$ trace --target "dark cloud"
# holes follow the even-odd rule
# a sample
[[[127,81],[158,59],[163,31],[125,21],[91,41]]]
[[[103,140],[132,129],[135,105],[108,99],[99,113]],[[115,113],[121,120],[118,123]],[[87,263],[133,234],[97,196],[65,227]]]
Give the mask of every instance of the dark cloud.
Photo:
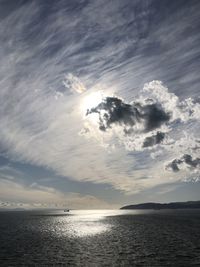
[[[87,115],[91,114],[92,113],[98,113],[99,115],[99,129],[104,131],[111,127],[112,124],[118,124],[128,126],[133,126],[138,122],[141,120],[139,111],[138,111],[137,107],[135,107],[129,104],[124,103],[122,100],[115,97],[106,97],[99,105],[87,111]]]
[[[143,147],[147,147],[157,145],[155,144],[159,144],[164,140],[165,134],[166,133],[160,132],[159,131],[155,134],[157,135],[153,135],[149,137],[145,138],[143,145]]]
[[[112,128],[112,125],[117,124],[123,126],[125,126],[123,131],[127,134],[133,133],[131,127],[137,124],[143,124],[145,133],[160,127],[163,124],[169,121],[170,117],[169,113],[165,112],[160,104],[154,103],[143,105],[139,103],[128,104],[124,102],[120,99],[116,97],[106,97],[100,104],[93,108],[87,111],[87,115],[94,113],[99,113],[99,130],[105,131],[110,128]]]
[[[153,103],[155,104],[152,104],[141,107],[141,112],[145,121],[145,128],[147,132],[155,129],[158,128],[164,123],[168,121],[169,121],[170,117],[169,113],[166,113],[163,109],[161,105],[157,104]]]
[[[192,159],[192,156],[188,154],[185,154],[182,158],[185,163],[190,166],[196,168],[199,164],[200,166],[200,158]]]
[[[181,164],[185,163],[190,169],[190,167],[194,168],[198,168],[196,167],[200,166],[200,158],[193,159],[191,155],[187,154],[185,154],[179,159],[175,159],[166,166],[166,169],[171,170],[174,172],[178,172],[180,169]]]
[[[178,172],[180,170],[178,165],[182,163],[182,161],[178,159],[174,159],[173,161],[169,163],[166,167],[167,170],[170,170],[174,172]]]

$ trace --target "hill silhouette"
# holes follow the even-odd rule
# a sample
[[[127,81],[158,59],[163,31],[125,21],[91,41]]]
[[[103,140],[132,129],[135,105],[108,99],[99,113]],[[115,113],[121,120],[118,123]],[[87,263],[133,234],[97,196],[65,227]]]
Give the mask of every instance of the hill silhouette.
[[[121,209],[200,209],[200,201],[189,201],[185,202],[180,202],[162,203],[153,203],[155,202],[143,203],[139,204],[127,205],[120,208]]]

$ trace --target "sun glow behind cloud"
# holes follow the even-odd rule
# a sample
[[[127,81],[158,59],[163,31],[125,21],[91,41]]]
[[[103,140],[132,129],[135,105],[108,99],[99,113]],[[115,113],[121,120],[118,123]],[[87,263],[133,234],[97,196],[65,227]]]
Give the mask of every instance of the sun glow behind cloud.
[[[98,91],[94,92],[89,93],[91,92],[87,93],[89,94],[84,95],[83,100],[81,102],[81,111],[82,111],[84,116],[86,116],[88,110],[96,106],[100,103],[102,102],[103,98],[105,98],[105,95],[103,91]]]

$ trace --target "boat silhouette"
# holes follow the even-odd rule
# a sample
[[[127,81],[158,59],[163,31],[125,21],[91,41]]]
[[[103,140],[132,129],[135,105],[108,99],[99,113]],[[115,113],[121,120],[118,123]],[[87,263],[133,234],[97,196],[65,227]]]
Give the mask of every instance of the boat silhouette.
[[[64,212],[69,212],[71,210],[68,209],[64,209]]]

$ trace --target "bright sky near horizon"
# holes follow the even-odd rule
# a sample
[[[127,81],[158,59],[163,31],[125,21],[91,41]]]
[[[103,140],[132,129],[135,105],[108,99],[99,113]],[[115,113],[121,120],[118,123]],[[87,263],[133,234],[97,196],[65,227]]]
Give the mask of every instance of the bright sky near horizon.
[[[97,0],[41,1],[21,0],[11,1],[1,0],[0,5],[0,191],[0,208],[40,208],[47,207],[94,208],[114,208],[127,204],[152,201],[165,202],[175,201],[198,200],[200,191],[200,75],[200,2],[196,0],[161,1],[157,0],[117,0],[113,1]]]

